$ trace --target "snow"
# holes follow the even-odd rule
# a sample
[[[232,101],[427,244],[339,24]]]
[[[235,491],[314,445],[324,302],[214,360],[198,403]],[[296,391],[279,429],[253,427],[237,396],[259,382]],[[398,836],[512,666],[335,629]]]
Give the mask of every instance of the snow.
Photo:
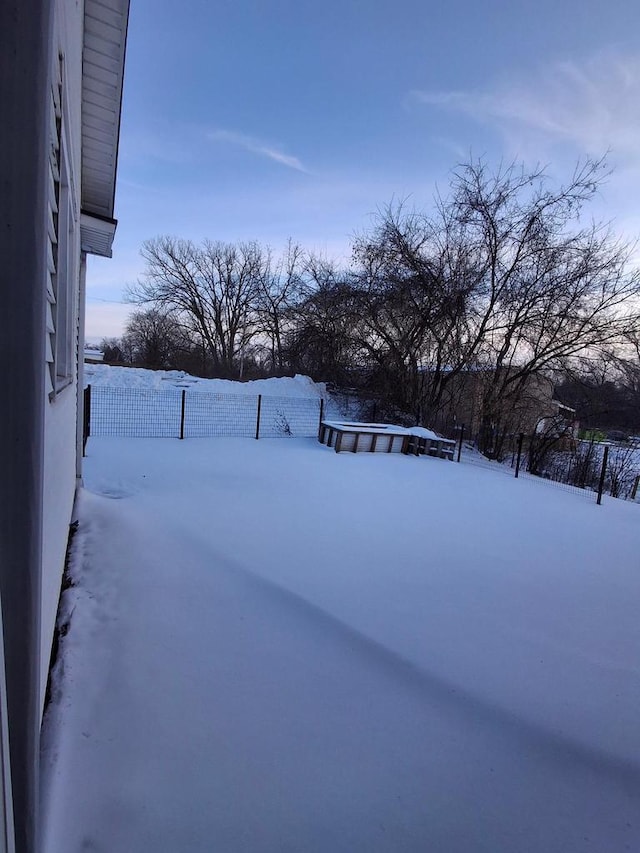
[[[100,364],[89,364],[84,367],[84,382],[93,386],[125,388],[141,388],[160,391],[187,388],[191,391],[221,394],[250,395],[255,396],[262,394],[270,396],[316,398],[327,396],[325,383],[315,383],[310,377],[302,375],[255,380],[244,382],[220,379],[208,379],[192,376],[182,371],[172,370],[168,371],[162,370],[155,371],[142,368],[122,367]]]
[[[380,434],[392,432],[395,434],[400,434],[404,435],[408,434],[408,430],[402,427],[390,424],[386,424],[359,422],[347,422],[328,420],[323,421],[326,426],[334,429],[338,429],[344,432],[361,432],[366,431],[371,433]]]
[[[99,362],[103,362],[104,354],[101,350],[89,346],[84,346],[83,357],[85,360],[88,359]]]
[[[336,453],[310,439],[90,439],[72,563],[75,586],[65,593],[64,612],[71,615],[44,733],[44,853],[160,851],[445,851],[449,853],[560,853],[640,850],[640,673],[639,659],[640,531],[637,506],[608,498],[602,506],[545,482],[507,478],[503,473],[427,457]]]
[[[388,424],[357,422],[348,422],[325,420],[326,426],[347,433],[367,432],[369,434],[392,434],[401,436],[412,435],[428,439],[442,441],[448,444],[454,444],[455,442],[444,439],[433,431],[419,426],[411,427],[403,427],[398,425]]]
[[[166,438],[179,437],[182,431],[185,438],[230,436],[255,437],[260,394],[259,433],[261,437],[298,436],[317,436],[322,400],[325,414],[340,417],[350,408],[351,401],[337,399],[329,395],[324,383],[315,383],[309,377],[301,375],[244,382],[193,377],[179,371],[151,371],[145,369],[94,365],[86,370],[85,383],[91,385],[91,436],[115,436]]]

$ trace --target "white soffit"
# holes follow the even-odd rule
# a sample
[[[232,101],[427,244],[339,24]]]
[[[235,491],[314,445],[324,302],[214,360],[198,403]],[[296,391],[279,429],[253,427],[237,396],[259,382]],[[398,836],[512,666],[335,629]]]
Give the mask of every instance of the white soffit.
[[[82,91],[82,211],[110,220],[113,216],[125,53],[129,0],[85,0]]]
[[[115,234],[117,224],[115,220],[96,216],[82,210],[80,219],[81,239],[81,250],[86,253],[108,257],[112,257],[112,246]]]

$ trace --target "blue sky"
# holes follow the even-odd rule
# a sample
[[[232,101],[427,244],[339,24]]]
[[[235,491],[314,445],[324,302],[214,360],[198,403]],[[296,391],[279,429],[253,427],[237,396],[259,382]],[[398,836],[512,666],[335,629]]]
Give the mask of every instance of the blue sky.
[[[416,207],[428,209],[436,186],[445,190],[451,168],[471,155],[484,157],[490,165],[516,158],[530,164],[544,163],[558,180],[570,173],[578,157],[608,155],[614,172],[599,197],[594,214],[611,221],[628,238],[640,234],[640,4],[635,0],[560,0],[529,3],[396,0],[325,0],[321,4],[298,0],[131,0],[116,206],[119,223],[112,260],[90,258],[88,278],[87,336],[90,341],[121,334],[131,306],[122,303],[122,288],[144,272],[139,252],[143,240],[162,234],[230,241],[256,239],[279,251],[290,237],[310,249],[340,258],[348,256],[351,237],[370,226],[375,211],[394,199],[408,198]]]

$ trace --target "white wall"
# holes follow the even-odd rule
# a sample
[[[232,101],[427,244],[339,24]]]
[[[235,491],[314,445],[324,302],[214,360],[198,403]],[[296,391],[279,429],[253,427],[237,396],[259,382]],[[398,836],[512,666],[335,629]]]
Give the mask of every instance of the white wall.
[[[65,559],[76,484],[76,446],[75,442],[76,404],[75,386],[69,386],[45,409],[45,449],[43,504],[43,528],[41,642],[41,704],[44,699],[53,636]]]
[[[76,485],[76,374],[74,370],[74,381],[51,399],[45,389],[44,458],[43,531],[41,610],[41,663],[40,684],[41,706],[44,700],[48,670]],[[54,43],[64,56],[64,70],[65,74],[63,98],[66,108],[63,118],[68,160],[73,216],[77,221],[72,238],[70,274],[73,282],[74,315],[77,321],[80,266],[80,222],[81,80],[84,7],[82,2],[55,1]],[[60,240],[68,237],[60,234]]]

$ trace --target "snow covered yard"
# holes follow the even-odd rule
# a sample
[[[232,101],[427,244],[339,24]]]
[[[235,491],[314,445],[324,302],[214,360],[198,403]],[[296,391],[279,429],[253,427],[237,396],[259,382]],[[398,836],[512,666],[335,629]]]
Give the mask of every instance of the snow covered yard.
[[[423,851],[504,853],[639,850],[640,846],[640,619],[640,519],[637,506],[609,499],[602,506],[544,483],[515,480],[501,473],[435,459],[365,454],[336,454],[311,439],[91,439],[73,554],[74,587],[65,595],[71,618],[45,732],[43,780],[47,853],[167,851]]]

